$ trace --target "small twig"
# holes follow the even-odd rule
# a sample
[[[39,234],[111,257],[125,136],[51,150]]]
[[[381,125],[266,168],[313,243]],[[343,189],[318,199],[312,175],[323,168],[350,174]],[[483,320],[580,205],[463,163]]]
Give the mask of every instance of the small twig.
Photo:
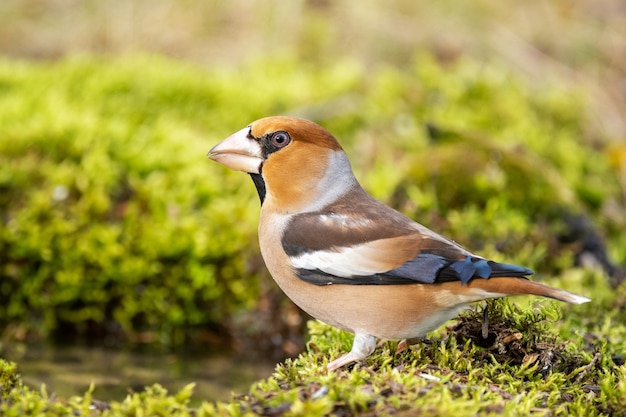
[[[578,383],[582,382],[583,378],[588,375],[591,371],[591,370],[598,362],[600,358],[601,357],[600,352],[596,352],[589,364],[587,364],[578,376],[575,382]]]

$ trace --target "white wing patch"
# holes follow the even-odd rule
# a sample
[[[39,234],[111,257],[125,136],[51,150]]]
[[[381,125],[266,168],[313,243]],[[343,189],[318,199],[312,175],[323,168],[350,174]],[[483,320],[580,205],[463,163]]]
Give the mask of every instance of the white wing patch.
[[[356,276],[366,276],[386,272],[396,267],[396,265],[391,265],[388,260],[384,259],[384,251],[380,249],[387,244],[383,239],[365,244],[349,247],[337,248],[334,250],[316,251],[304,253],[298,256],[290,257],[292,266],[298,269],[314,270],[318,269],[326,273],[341,277],[348,278]]]

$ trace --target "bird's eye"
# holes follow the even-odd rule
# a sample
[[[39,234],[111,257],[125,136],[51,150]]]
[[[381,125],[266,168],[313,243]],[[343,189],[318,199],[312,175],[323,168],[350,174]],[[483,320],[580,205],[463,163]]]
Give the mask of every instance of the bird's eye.
[[[277,148],[281,148],[289,144],[291,139],[288,133],[283,131],[280,131],[273,133],[270,138],[271,144]]]

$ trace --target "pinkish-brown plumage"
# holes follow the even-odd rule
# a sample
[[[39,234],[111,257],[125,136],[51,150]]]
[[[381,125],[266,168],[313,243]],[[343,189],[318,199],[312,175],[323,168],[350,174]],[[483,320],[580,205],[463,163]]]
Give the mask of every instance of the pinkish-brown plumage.
[[[304,119],[276,116],[258,120],[215,146],[209,153],[210,158],[231,168],[249,173],[252,177],[262,202],[259,232],[261,251],[268,269],[277,283],[290,299],[313,317],[356,335],[351,352],[329,363],[327,369],[334,369],[368,356],[375,348],[377,339],[410,339],[422,336],[455,316],[469,304],[483,299],[525,294],[544,296],[571,303],[585,303],[588,298],[530,281],[525,277],[533,272],[520,266],[494,262],[475,255],[459,245],[439,235],[371,197],[361,187],[353,174],[346,154],[333,136],[317,124]]]

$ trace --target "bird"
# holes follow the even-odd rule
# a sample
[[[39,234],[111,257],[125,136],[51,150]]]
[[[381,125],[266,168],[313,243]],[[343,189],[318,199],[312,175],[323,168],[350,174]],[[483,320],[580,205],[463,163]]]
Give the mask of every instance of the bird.
[[[368,194],[356,179],[347,155],[335,137],[321,126],[307,119],[287,116],[271,116],[257,120],[215,145],[207,154],[210,159],[231,169],[250,174],[261,202],[258,232],[260,251],[267,268],[276,283],[293,302],[312,317],[355,335],[351,350],[326,364],[328,372],[365,359],[376,350],[378,340],[414,340],[437,328],[477,301],[515,295],[537,295],[575,304],[590,302],[589,298],[529,280],[532,270],[520,266],[492,261],[475,254],[404,215]]]

